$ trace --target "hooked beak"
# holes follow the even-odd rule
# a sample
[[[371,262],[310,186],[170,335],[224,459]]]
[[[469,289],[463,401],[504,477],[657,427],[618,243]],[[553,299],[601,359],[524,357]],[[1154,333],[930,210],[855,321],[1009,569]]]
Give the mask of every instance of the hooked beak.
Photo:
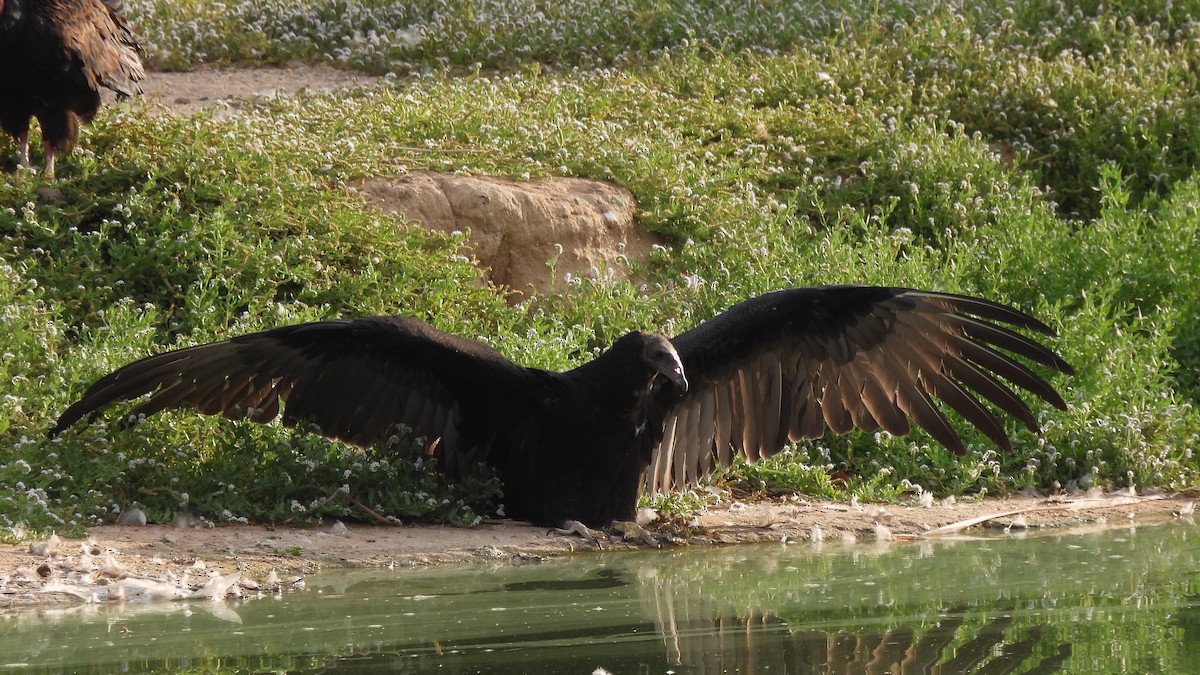
[[[687,380],[681,363],[677,356],[668,363],[662,363],[657,367],[658,372],[669,380],[683,393],[688,392],[689,384]]]
[[[667,369],[663,374],[680,389],[681,393],[687,393],[689,386],[681,365],[676,365],[675,367]]]
[[[662,336],[645,335],[649,341],[645,344],[642,356],[644,362],[656,372],[671,381],[682,393],[686,393],[690,387],[686,378],[682,362],[677,352],[668,339]]]

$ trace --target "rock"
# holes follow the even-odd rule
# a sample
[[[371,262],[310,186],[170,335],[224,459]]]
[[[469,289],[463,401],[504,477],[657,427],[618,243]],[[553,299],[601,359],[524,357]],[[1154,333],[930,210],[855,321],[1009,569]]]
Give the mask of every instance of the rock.
[[[124,525],[130,525],[143,526],[147,524],[147,516],[142,510],[134,505],[123,510],[119,515],[117,520],[117,524]]]
[[[62,205],[67,201],[62,191],[57,188],[48,186],[41,186],[35,191],[38,196],[38,203],[44,205]]]
[[[565,274],[588,277],[603,273],[627,279],[629,260],[645,259],[656,240],[639,229],[634,220],[636,205],[630,192],[607,183],[583,179],[550,177],[524,181],[478,176],[456,176],[425,172],[417,172],[393,178],[370,178],[354,186],[366,201],[385,211],[416,221],[427,229],[447,233],[468,231],[471,251],[492,283],[509,287],[521,297],[531,292],[540,294],[564,283]]]
[[[36,542],[30,542],[29,547],[29,552],[33,555],[39,557],[46,558],[56,554],[60,543],[59,539],[56,534],[51,534],[47,540]]]

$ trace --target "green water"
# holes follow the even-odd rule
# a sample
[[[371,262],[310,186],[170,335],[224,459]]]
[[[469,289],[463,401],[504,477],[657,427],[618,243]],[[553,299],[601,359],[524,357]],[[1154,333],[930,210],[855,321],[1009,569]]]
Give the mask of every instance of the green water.
[[[282,596],[218,604],[203,602],[48,609],[0,614],[0,668],[32,672],[296,672],[591,673],[598,667],[613,673],[773,672],[778,673],[1044,673],[1048,672],[1199,673],[1200,664],[1200,530],[1189,522],[1089,533],[991,537],[889,544],[764,546],[584,555],[559,560],[417,570],[328,572],[307,578],[308,590]]]

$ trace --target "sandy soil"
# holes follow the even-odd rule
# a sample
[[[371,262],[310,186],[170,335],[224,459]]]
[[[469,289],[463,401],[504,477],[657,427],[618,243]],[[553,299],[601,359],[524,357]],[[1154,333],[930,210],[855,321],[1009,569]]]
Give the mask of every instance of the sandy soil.
[[[205,108],[215,107],[217,116],[235,114],[240,102],[257,98],[284,95],[292,95],[302,91],[323,92],[377,85],[383,77],[355,71],[337,69],[326,65],[293,64],[288,66],[245,69],[225,69],[203,66],[192,71],[180,73],[149,73],[144,86],[144,98],[148,104],[162,107],[169,112],[177,114],[193,114]]]

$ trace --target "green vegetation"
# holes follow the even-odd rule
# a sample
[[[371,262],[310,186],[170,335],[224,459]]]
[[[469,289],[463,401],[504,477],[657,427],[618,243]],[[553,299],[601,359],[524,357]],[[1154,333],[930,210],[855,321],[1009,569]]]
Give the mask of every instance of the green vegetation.
[[[999,493],[1088,477],[1098,485],[1179,488],[1196,484],[1200,388],[1200,116],[1200,12],[1195,3],[967,3],[956,11],[932,2],[814,3],[568,3],[537,11],[526,2],[405,3],[326,0],[234,4],[129,0],[129,10],[157,65],[183,69],[206,59],[234,63],[313,59],[402,73],[376,89],[265,102],[234,118],[167,118],[137,106],[105,111],[58,173],[62,200],[47,199],[40,176],[0,173],[0,376],[12,384],[0,395],[0,526],[71,529],[114,518],[120,506],[136,500],[155,521],[188,507],[210,521],[366,517],[358,503],[387,516],[469,522],[496,500],[495,484],[453,487],[394,447],[362,452],[291,430],[167,413],[123,431],[99,422],[48,441],[43,431],[97,376],[148,353],[291,322],[338,316],[401,312],[488,342],[520,363],[558,369],[579,362],[634,326],[676,333],[750,295],[786,286],[838,283],[901,285],[969,293],[1008,302],[1039,316],[1061,332],[1054,344],[1080,373],[1057,381],[1071,409],[1038,409],[1043,438],[1011,425],[1016,452],[1002,455],[970,429],[967,456],[955,458],[925,436],[856,435],[801,444],[772,464],[733,472],[753,490],[771,478],[816,494],[888,498],[919,486],[936,494]],[[396,166],[509,176],[566,175],[611,180],[635,193],[641,223],[668,239],[632,283],[574,277],[553,295],[509,307],[499,290],[476,287],[459,239],[429,235],[371,211],[344,189],[356,177],[394,174]],[[15,148],[0,140],[7,167]]]

